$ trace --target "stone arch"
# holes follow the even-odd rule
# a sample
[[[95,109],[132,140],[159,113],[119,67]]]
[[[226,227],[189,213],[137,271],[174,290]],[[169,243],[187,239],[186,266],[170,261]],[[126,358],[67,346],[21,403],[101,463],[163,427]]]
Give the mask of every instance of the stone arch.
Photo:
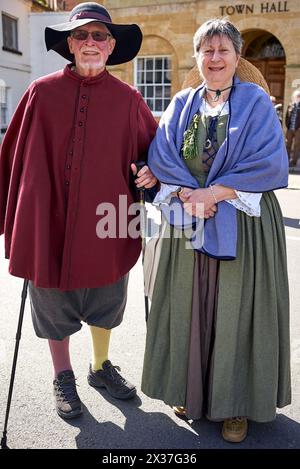
[[[298,57],[297,45],[296,42],[291,46],[290,36],[289,31],[282,28],[281,23],[261,16],[261,17],[250,18],[239,20],[234,21],[234,23],[243,34],[251,30],[262,30],[276,37],[281,44],[285,52],[286,60],[287,64],[294,62],[296,57]]]
[[[271,58],[259,61],[253,57],[248,57],[246,53],[244,57],[260,69],[268,83],[271,95],[275,95],[279,104],[286,103],[287,87],[286,65],[297,56],[297,50],[291,50],[290,43],[289,33],[282,28],[280,23],[267,18],[263,15],[255,18],[248,18],[235,21],[235,24],[241,32],[245,42],[243,49],[243,52],[249,47],[250,43],[256,40],[257,42],[257,47],[259,47],[260,39],[263,45],[264,40],[273,37],[281,45],[285,55],[280,59],[279,57],[272,61]]]
[[[285,83],[284,90],[284,97],[283,101],[284,109],[284,113],[291,95],[295,88],[295,79],[299,78],[300,68],[298,63],[299,59],[299,49],[297,40],[291,41],[290,33],[291,34],[290,28],[283,28],[281,22],[266,18],[265,14],[251,19],[250,17],[243,19],[234,21],[235,24],[241,32],[243,34],[250,30],[255,30],[257,29],[262,30],[275,36],[281,44],[285,52],[285,56],[286,60],[284,78]]]
[[[171,82],[171,91],[172,97],[180,88],[179,82],[178,63],[178,57],[175,49],[173,45],[165,38],[159,35],[150,34],[146,34],[143,38],[142,46],[139,52],[138,56],[149,55],[157,56],[161,55],[165,55],[170,56],[171,60],[172,67]]]
[[[180,77],[177,52],[169,40],[159,35],[143,32],[143,39],[141,48],[137,57],[141,56],[160,55],[166,55],[170,56],[172,65],[171,86],[171,95],[173,96],[180,88]],[[108,68],[113,74],[125,82],[134,84],[134,61],[130,61],[130,62]]]
[[[242,34],[244,41],[242,53],[243,56],[260,70],[267,82],[270,90],[270,94],[276,98],[276,103],[282,105],[284,100],[285,82],[285,76],[286,56],[284,48],[279,39],[272,33],[260,28],[248,28],[247,30],[242,32]]]
[[[251,58],[260,57],[277,57],[279,58],[284,57],[284,61],[286,58],[285,50],[281,43],[275,35],[264,30],[260,29],[250,29],[242,33],[244,42],[243,47],[242,55],[245,57],[253,57]]]

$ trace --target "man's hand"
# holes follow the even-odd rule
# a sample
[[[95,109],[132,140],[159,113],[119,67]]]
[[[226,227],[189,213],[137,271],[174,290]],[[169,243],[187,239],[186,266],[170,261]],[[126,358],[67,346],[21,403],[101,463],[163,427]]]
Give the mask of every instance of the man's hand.
[[[149,189],[155,186],[157,182],[157,178],[156,178],[146,164],[137,174],[137,168],[136,166],[133,162],[131,165],[131,169],[134,175],[138,174],[136,180],[135,178],[135,183],[138,189],[139,188],[145,187],[147,189]]]

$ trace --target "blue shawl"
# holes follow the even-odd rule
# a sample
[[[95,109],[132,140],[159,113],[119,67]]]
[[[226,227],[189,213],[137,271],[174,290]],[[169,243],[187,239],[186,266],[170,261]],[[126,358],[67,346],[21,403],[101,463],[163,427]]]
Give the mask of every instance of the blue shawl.
[[[208,174],[206,186],[220,184],[245,192],[266,192],[285,187],[288,183],[288,159],[282,129],[275,111],[268,95],[258,86],[252,83],[242,82],[235,77],[229,100],[229,115],[226,132],[226,138],[220,147]],[[192,176],[186,165],[181,153],[184,131],[188,128],[195,113],[199,111],[205,88],[201,86],[194,90],[188,88],[176,94],[162,117],[156,136],[150,147],[148,157],[148,163],[151,170],[160,182],[188,187],[195,189],[199,187],[197,180]],[[237,219],[236,208],[224,200],[218,204],[218,210],[215,216],[205,221],[203,246],[193,244],[194,248],[212,257],[229,260],[236,258],[237,230]],[[172,224],[171,216],[168,222]],[[178,205],[178,198],[174,204]]]

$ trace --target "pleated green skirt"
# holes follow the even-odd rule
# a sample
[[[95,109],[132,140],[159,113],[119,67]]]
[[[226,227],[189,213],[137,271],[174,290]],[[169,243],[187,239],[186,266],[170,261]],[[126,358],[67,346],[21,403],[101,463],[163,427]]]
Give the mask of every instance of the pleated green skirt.
[[[264,193],[261,200],[261,217],[251,217],[238,210],[238,240],[236,261],[220,261],[212,361],[210,368],[210,384],[207,417],[217,420],[240,415],[259,422],[272,421],[276,415],[276,408],[291,404],[289,329],[289,298],[284,227],[280,208],[274,192]],[[176,236],[175,230],[171,229],[172,236],[163,240],[161,256],[155,284],[148,324],[142,381],[142,391],[150,397],[162,400],[169,405],[186,406],[186,399],[191,329],[193,282],[195,255],[193,249],[186,249],[187,239]]]

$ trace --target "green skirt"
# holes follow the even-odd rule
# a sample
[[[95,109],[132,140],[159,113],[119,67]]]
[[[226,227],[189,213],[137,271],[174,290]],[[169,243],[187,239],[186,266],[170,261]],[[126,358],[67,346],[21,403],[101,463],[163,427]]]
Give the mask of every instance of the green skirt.
[[[284,227],[280,207],[273,192],[263,194],[261,201],[261,217],[251,217],[238,210],[238,234],[237,257],[234,261],[220,261],[213,359],[211,368],[208,417],[216,420],[239,416],[244,416],[259,422],[272,421],[276,415],[276,408],[291,404],[289,331],[289,298]],[[142,391],[150,397],[163,400],[166,404],[185,406],[189,357],[194,265],[194,250],[187,249],[187,239],[176,236],[176,230],[171,229],[172,237],[164,240],[157,274],[148,324],[142,383]]]

